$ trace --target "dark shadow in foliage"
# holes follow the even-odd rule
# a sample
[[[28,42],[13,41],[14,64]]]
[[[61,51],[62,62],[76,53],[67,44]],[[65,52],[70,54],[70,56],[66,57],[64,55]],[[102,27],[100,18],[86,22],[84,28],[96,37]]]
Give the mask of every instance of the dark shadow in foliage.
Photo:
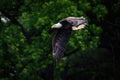
[[[102,48],[100,48],[93,50],[89,50],[85,52],[79,52],[70,56],[68,60],[68,62],[64,69],[64,70],[61,74],[62,80],[113,80],[114,76],[113,78],[113,58],[111,53],[107,50]]]

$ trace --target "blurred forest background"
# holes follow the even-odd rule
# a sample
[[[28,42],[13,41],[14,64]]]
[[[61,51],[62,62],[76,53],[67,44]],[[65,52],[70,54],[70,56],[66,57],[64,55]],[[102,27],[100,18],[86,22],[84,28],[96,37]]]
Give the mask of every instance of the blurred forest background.
[[[115,72],[119,73],[119,66],[116,66],[116,63],[118,63],[117,50],[120,49],[120,14],[120,0],[0,0],[0,80],[115,80]],[[67,46],[63,60],[57,62],[55,69],[50,69],[50,65],[53,63],[52,58],[52,53],[51,42],[54,35],[49,33],[50,27],[57,22],[62,19],[69,16],[84,16],[88,21],[88,26],[81,30],[77,31],[73,31],[72,35]]]

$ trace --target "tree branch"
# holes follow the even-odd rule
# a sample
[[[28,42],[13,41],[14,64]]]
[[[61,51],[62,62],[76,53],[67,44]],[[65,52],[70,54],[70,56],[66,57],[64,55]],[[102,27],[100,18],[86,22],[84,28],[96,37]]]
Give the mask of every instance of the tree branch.
[[[13,16],[9,14],[9,12],[2,10],[1,9],[2,14],[8,18],[8,20],[9,18],[11,22],[16,25],[20,27],[22,32],[25,37],[27,42],[30,44],[32,43],[31,37],[29,36],[29,32],[23,27],[24,26],[20,24],[17,20],[17,18],[16,20],[14,16],[13,18]]]

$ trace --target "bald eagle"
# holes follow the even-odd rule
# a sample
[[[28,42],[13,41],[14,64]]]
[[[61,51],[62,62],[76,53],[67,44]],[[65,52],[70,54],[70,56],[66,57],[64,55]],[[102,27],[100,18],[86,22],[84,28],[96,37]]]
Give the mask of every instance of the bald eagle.
[[[55,36],[52,41],[52,48],[53,58],[54,60],[58,60],[62,58],[64,56],[64,52],[67,44],[70,38],[72,30],[78,30],[84,28],[87,23],[87,20],[83,17],[68,17],[66,18],[61,20],[57,23],[52,26],[51,28],[54,29],[56,28],[57,30],[57,32]]]

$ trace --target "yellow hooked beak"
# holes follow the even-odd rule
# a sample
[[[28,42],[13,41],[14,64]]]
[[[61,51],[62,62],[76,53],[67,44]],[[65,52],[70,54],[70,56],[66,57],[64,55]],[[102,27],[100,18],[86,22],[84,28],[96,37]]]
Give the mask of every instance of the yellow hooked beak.
[[[54,24],[51,28],[51,29],[55,28]]]

